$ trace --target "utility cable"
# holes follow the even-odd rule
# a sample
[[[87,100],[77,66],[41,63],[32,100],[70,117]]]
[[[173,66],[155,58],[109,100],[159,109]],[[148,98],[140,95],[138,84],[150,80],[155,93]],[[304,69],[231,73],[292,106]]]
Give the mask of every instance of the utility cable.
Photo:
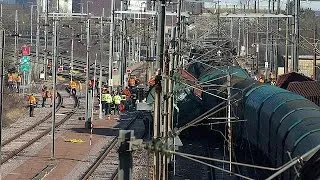
[[[186,156],[177,154],[178,155],[187,159],[197,162],[201,164],[203,164],[210,167],[220,170],[224,172],[226,172],[233,175],[246,179],[250,180],[254,180],[254,179],[244,176],[240,174],[235,173],[224,169],[210,164],[208,163],[203,162],[199,160]],[[175,154],[177,153],[172,153]]]
[[[212,161],[216,162],[229,164],[242,166],[252,168],[267,170],[272,171],[276,171],[281,169],[283,167],[281,166],[277,168],[274,168],[270,167],[260,166],[249,164],[236,162],[232,162],[224,160],[214,158],[210,158],[201,156],[195,155],[179,152],[169,151],[165,151],[167,152],[171,154],[171,153],[177,155],[181,155],[190,157],[199,159]]]

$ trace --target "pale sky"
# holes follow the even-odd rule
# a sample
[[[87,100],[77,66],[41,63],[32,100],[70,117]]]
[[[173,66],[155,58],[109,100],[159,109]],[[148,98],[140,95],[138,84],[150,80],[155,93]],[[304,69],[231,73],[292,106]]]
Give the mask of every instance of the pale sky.
[[[301,1],[301,3],[300,3],[302,8],[312,8],[310,9],[315,10],[319,11],[320,9],[320,1]],[[221,7],[226,6],[234,5],[239,6],[240,6],[240,0],[220,0]],[[268,8],[268,0],[260,0],[260,9],[263,9]],[[216,0],[203,0],[205,3],[205,7],[215,6],[213,5],[215,4],[211,2],[216,2]],[[281,0],[280,4],[281,8],[281,9],[285,9],[286,3],[288,1],[284,0]],[[252,2],[252,6],[254,4],[254,0],[249,1]],[[244,2],[243,0],[242,2]],[[276,3],[275,4],[276,6]]]

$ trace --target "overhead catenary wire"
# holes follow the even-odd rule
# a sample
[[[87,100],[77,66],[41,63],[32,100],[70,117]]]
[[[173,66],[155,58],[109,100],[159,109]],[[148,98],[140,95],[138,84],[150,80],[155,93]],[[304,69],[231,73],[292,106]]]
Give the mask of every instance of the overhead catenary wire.
[[[201,164],[203,164],[216,169],[226,172],[239,177],[244,178],[242,179],[254,180],[254,179],[247,177],[237,173],[232,172],[216,166],[212,165],[208,163],[203,162],[199,160],[192,158],[188,156],[186,156],[179,154],[175,154],[178,155],[187,159],[197,162]]]
[[[202,92],[213,96],[223,100],[228,100],[226,98],[216,95],[215,94],[204,90],[194,86],[188,84],[183,82],[179,82],[185,85],[193,88],[194,89],[198,90]]]
[[[202,156],[196,155],[180,152],[168,150],[166,152],[171,154],[180,155],[186,156],[199,159],[212,161],[216,162],[225,163],[229,164],[230,162],[229,161],[213,158],[206,157]],[[284,166],[288,164],[289,163],[284,164],[284,165],[277,168],[268,167],[255,165],[244,163],[235,162],[231,162],[232,165],[237,165],[252,168],[260,169],[264,170],[275,171],[280,170]]]
[[[218,108],[226,103],[225,101],[223,102],[222,102],[217,105],[201,115],[195,119],[191,121],[185,125],[179,128],[174,132],[176,133],[180,133],[185,130],[200,122],[218,112],[225,109],[228,106],[226,105],[220,108]],[[239,101],[241,99],[239,99],[232,101],[231,104],[233,104]],[[235,97],[238,93],[231,97],[231,99]]]

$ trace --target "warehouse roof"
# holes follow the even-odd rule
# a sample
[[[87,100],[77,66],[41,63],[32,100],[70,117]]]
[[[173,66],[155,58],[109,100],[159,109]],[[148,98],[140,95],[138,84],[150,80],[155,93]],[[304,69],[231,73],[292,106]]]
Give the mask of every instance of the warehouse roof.
[[[312,101],[319,106],[320,106],[320,81],[304,81],[302,82],[292,82],[288,84],[287,90],[288,90],[303,96],[308,99]]]
[[[277,86],[282,88],[287,89],[287,88],[289,84],[289,83],[294,82],[311,81],[313,81],[314,80],[310,78],[301,74],[295,72],[291,72],[291,73],[284,74],[279,76],[276,83]]]

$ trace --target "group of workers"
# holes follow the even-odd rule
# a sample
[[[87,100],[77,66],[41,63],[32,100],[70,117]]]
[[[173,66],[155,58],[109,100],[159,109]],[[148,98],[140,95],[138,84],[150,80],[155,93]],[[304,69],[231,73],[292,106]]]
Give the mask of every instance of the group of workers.
[[[41,94],[42,100],[42,105],[40,106],[45,107],[47,98],[50,98],[51,99],[51,103],[50,107],[52,107],[53,99],[54,98],[53,95],[54,95],[53,92],[53,88],[51,87],[49,91],[46,86],[43,86]],[[38,104],[38,102],[35,96],[33,95],[35,94],[31,94],[28,96],[29,108],[29,115],[30,117],[34,117],[34,109]],[[56,97],[57,99],[57,96]]]
[[[261,75],[260,74],[259,79],[255,79],[261,83],[268,83],[272,85],[276,85],[276,79],[272,73],[269,74],[269,79],[263,79],[265,78]]]
[[[12,91],[16,88],[18,94],[20,92],[20,88],[22,80],[21,75],[21,74],[8,73],[8,88],[11,92]]]
[[[120,111],[122,112],[128,109],[128,105],[132,104],[131,103],[135,104],[136,98],[135,94],[132,95],[130,90],[127,86],[122,92],[115,91],[112,93],[106,88],[104,87],[102,90],[101,100],[102,104],[102,108],[105,115],[110,116],[111,114],[113,104],[114,106],[114,114],[116,115],[120,115]]]

